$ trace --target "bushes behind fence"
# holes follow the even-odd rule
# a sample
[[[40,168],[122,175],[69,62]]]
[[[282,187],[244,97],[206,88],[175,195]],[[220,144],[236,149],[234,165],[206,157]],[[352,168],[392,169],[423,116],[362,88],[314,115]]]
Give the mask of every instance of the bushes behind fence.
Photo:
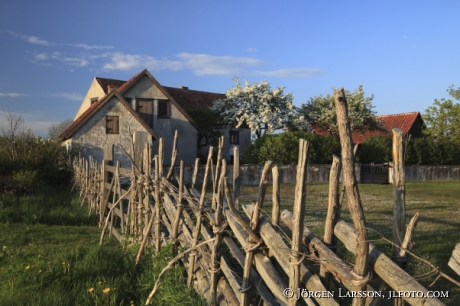
[[[340,143],[338,137],[327,135],[319,135],[308,132],[289,132],[272,135],[265,135],[253,143],[244,153],[244,163],[253,164],[262,164],[267,160],[271,160],[277,164],[297,164],[298,154],[298,140],[302,138],[312,143],[313,149],[311,153],[310,160],[310,164],[330,164],[332,160],[332,154],[340,152]],[[430,137],[419,138],[411,139],[407,144],[406,155],[406,164],[411,165],[460,165],[460,145],[450,141],[436,141]],[[392,161],[392,136],[373,136],[368,138],[361,144],[355,161],[365,164],[373,163],[380,164]]]

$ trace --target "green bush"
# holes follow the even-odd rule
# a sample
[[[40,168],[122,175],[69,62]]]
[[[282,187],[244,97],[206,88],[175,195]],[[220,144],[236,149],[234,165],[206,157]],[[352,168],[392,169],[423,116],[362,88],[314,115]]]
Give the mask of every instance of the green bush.
[[[4,177],[7,179],[1,181],[8,181],[30,190],[39,186],[49,184],[55,185],[70,182],[71,175],[68,169],[69,165],[70,155],[61,145],[59,141],[36,137],[31,133],[27,131],[19,135],[12,137],[0,136],[0,165],[0,177]],[[0,186],[0,192],[4,192],[4,186]]]
[[[243,162],[249,164],[263,164],[268,159],[277,164],[297,164],[298,154],[298,143],[301,138],[310,142],[312,146],[310,157],[310,164],[330,164],[332,161],[332,154],[341,152],[340,142],[337,137],[326,135],[319,135],[308,132],[288,132],[279,134],[265,135],[255,141],[244,153],[244,157]],[[411,139],[407,144],[405,156],[406,164],[411,165],[460,165],[460,146],[454,142],[448,141],[436,141],[430,137],[419,138]],[[359,147],[356,161],[364,164],[373,163],[380,164],[392,161],[392,136],[373,136],[368,138]]]
[[[375,163],[380,164],[392,161],[392,138],[389,136],[371,136],[365,140],[363,144],[361,144],[358,150],[356,161],[366,164]]]
[[[310,132],[288,132],[284,133],[269,135],[265,135],[255,141],[244,153],[244,163],[255,164],[263,164],[268,159],[277,164],[297,164],[298,160],[299,139],[304,139],[311,143],[312,147],[310,154],[310,164],[324,164],[332,162],[332,154],[340,152],[340,144],[338,138],[331,136],[323,136],[314,134]]]

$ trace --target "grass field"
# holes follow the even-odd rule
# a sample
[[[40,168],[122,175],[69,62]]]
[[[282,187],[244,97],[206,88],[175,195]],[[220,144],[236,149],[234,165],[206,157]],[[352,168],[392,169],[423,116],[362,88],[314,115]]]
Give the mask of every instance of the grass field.
[[[448,182],[410,182],[406,184],[406,197],[407,223],[416,212],[421,213],[414,237],[415,245],[411,251],[417,255],[429,261],[456,280],[460,280],[460,276],[456,275],[447,264],[455,245],[460,242],[460,181],[452,181]],[[359,184],[359,187],[368,228],[375,230],[385,237],[391,240],[392,236],[393,216],[393,202],[392,185]],[[306,222],[308,226],[318,237],[322,237],[327,209],[328,195],[328,184],[308,184],[307,189],[306,214]],[[427,287],[435,280],[436,276],[424,277],[432,269],[427,265],[411,257],[407,271],[414,276],[429,290],[438,290],[449,291],[449,298],[441,300],[447,305],[460,305],[460,288],[440,278],[432,287]],[[281,211],[286,208],[292,212],[294,197],[294,185],[281,185]],[[241,187],[241,202],[246,203],[254,203],[257,199],[257,187]],[[379,239],[379,235],[370,231],[369,237],[375,245],[391,256],[391,245],[384,241]],[[270,218],[271,214],[271,187],[268,186],[264,212],[265,217]],[[338,251],[340,256],[353,263],[354,259],[343,246]],[[341,218],[352,224],[351,218],[345,201]],[[378,285],[378,279],[372,283]],[[313,269],[316,264],[312,263]]]
[[[171,258],[171,248],[164,248],[158,257],[153,258],[150,252],[145,253],[139,265],[135,267],[134,258],[138,246],[122,246],[116,239],[106,236],[103,246],[99,246],[100,228],[96,226],[96,216],[88,214],[87,208],[80,205],[77,193],[71,193],[67,187],[59,190],[47,188],[39,193],[29,196],[0,196],[0,305],[41,305],[46,306],[63,305],[139,305],[143,304],[152,288],[158,274]],[[162,277],[162,285],[154,297],[154,305],[200,305],[200,298],[186,289],[182,280],[184,271],[180,268],[174,268]]]
[[[152,260],[152,254],[146,253],[137,269],[133,264],[136,248],[123,247],[117,240],[106,237],[103,246],[99,246],[100,230],[96,225],[96,217],[88,214],[86,207],[81,207],[78,194],[72,193],[66,188],[59,190],[50,188],[31,196],[0,196],[0,305],[141,305],[152,288],[155,278],[171,257],[170,249],[166,248],[161,255]],[[456,244],[460,242],[460,182],[424,182],[407,184],[407,222],[418,211],[421,215],[414,237],[416,244],[413,249],[414,253],[428,260],[456,279],[460,279],[446,264]],[[368,226],[391,240],[392,214],[392,187],[388,185],[359,185]],[[155,305],[196,305],[202,303],[194,293],[188,291],[183,284],[183,270],[178,268],[170,271],[162,280],[162,285],[156,295]],[[309,184],[307,188],[306,223],[317,236],[321,238],[327,208],[328,186],[324,184]],[[460,305],[460,289],[441,279],[428,289],[449,291],[450,297],[442,301],[448,305]],[[294,185],[281,185],[282,209],[292,209]],[[414,276],[421,277],[431,270],[427,266],[412,257],[407,270]],[[242,203],[254,203],[257,198],[257,187],[242,187]],[[391,246],[372,233],[369,238],[386,253],[391,255]],[[269,186],[267,193],[264,216],[270,217],[271,191]],[[355,259],[341,246],[338,251],[341,257],[352,263]],[[425,287],[434,281],[435,277],[418,279]],[[345,202],[342,219],[351,222]],[[309,266],[313,271],[319,267],[312,261]],[[375,279],[371,285],[378,289],[379,280]]]

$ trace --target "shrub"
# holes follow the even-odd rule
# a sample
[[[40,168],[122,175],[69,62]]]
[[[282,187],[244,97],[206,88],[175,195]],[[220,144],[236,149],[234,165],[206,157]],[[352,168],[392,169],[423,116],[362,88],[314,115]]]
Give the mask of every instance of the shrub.
[[[365,140],[358,150],[356,161],[366,164],[373,163],[381,164],[383,163],[392,161],[392,140],[391,136],[371,136]]]
[[[298,158],[299,139],[304,139],[311,143],[312,147],[310,155],[310,164],[317,164],[332,163],[332,154],[340,152],[340,144],[338,138],[331,136],[327,136],[317,135],[310,132],[287,132],[273,135],[265,135],[254,142],[244,153],[244,163],[261,164],[268,160],[270,160],[277,164],[297,164]]]

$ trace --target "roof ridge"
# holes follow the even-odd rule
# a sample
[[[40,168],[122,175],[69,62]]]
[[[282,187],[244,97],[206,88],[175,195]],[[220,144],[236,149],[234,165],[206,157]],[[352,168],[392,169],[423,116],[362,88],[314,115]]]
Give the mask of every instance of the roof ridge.
[[[164,86],[162,87],[169,88],[177,90],[182,90],[190,92],[191,91],[206,93],[216,94],[221,95],[225,95],[225,93],[220,93],[208,91],[201,90],[189,89],[184,89],[176,87],[168,86],[161,85]]]
[[[413,111],[415,112],[409,112],[394,114],[379,115],[375,117],[391,116],[398,116],[405,115],[414,114],[418,114],[421,112],[417,111]]]

